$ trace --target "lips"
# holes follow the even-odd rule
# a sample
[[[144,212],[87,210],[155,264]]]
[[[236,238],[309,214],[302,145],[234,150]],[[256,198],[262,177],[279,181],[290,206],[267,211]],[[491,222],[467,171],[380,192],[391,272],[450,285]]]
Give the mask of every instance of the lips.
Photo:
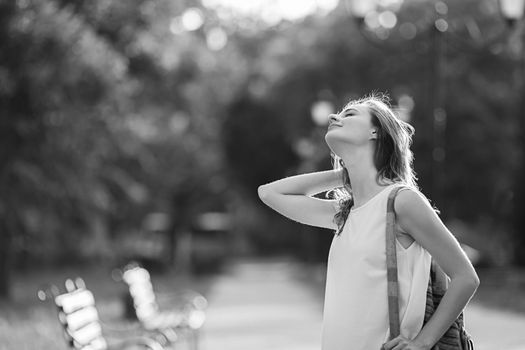
[[[331,123],[330,125],[329,123],[328,130],[329,130],[335,127],[341,127],[341,125],[333,123]]]

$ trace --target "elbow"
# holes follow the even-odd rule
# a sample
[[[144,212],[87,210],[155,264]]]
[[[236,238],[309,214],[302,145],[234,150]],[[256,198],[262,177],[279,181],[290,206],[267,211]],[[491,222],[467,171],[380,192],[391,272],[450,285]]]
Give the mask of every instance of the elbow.
[[[269,192],[268,187],[267,185],[260,185],[258,188],[258,195],[261,200],[261,201],[266,202],[267,197]]]
[[[474,290],[478,290],[477,289],[480,284],[480,280],[476,273],[475,272],[472,274],[467,274],[469,275],[464,274],[455,276],[457,277],[451,278],[451,281],[454,280],[461,284]]]
[[[477,290],[477,288],[480,284],[480,280],[479,277],[474,269],[473,270],[468,279],[469,283],[470,284],[474,286]]]
[[[473,284],[476,289],[477,289],[480,284],[480,280],[477,274],[474,274],[472,281]]]
[[[477,290],[477,289],[480,284],[480,280],[478,276],[474,273],[475,274],[471,275],[461,278],[465,284],[471,287],[472,289]]]
[[[475,275],[474,276],[471,280],[469,286],[471,286],[472,294],[476,293],[480,284],[479,276]]]

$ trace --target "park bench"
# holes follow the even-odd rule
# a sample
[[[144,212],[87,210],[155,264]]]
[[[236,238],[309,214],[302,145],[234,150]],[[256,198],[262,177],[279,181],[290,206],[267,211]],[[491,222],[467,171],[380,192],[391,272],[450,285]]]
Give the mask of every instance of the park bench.
[[[138,334],[137,329],[125,328],[116,328],[103,324],[99,317],[95,303],[95,299],[91,291],[87,289],[83,280],[78,278],[74,281],[68,278],[65,283],[66,292],[60,293],[59,288],[54,285],[50,285],[38,291],[38,298],[42,301],[53,300],[58,312],[58,320],[63,328],[63,332],[70,349],[77,350],[99,350],[122,349],[137,349],[160,350],[167,349],[164,345],[168,341],[160,334],[147,336],[146,334]],[[118,337],[114,336],[111,338],[104,335],[108,332],[121,333]],[[121,336],[125,333],[126,337]]]
[[[130,263],[114,274],[115,279],[120,279],[126,283],[132,303],[136,318],[145,330],[162,332],[169,339],[172,330],[176,332],[178,340],[185,340],[193,350],[198,349],[198,339],[199,331],[203,325],[205,320],[205,310],[208,304],[206,298],[197,292],[190,290],[183,290],[169,294],[155,293],[149,272],[137,263]],[[159,305],[170,305],[169,310],[162,310]]]

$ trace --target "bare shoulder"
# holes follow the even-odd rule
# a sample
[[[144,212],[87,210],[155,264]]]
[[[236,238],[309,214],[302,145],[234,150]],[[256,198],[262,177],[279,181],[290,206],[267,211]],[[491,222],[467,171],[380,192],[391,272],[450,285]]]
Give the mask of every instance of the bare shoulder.
[[[397,194],[394,204],[394,211],[395,211],[398,224],[401,230],[410,234],[415,238],[418,234],[415,232],[430,224],[438,224],[441,220],[425,195],[416,189],[410,188],[402,188]]]
[[[414,239],[434,257],[439,256],[439,265],[443,262],[442,252],[456,250],[459,245],[451,233],[445,226],[425,195],[417,189],[409,188],[408,189],[399,191],[394,202],[394,208],[396,215],[396,221],[400,229],[408,234]]]
[[[414,210],[421,209],[421,207],[426,207],[431,210],[434,211],[429,201],[425,195],[418,190],[413,188],[407,187],[402,187],[396,195],[396,199],[394,203],[394,208],[397,213],[401,213]]]

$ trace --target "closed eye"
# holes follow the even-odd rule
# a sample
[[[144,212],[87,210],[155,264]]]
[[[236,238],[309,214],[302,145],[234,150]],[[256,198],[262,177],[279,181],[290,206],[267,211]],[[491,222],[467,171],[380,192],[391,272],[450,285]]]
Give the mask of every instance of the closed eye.
[[[344,113],[344,117],[346,117],[353,116],[357,114],[357,110],[354,108],[349,108],[347,109],[346,109]]]

